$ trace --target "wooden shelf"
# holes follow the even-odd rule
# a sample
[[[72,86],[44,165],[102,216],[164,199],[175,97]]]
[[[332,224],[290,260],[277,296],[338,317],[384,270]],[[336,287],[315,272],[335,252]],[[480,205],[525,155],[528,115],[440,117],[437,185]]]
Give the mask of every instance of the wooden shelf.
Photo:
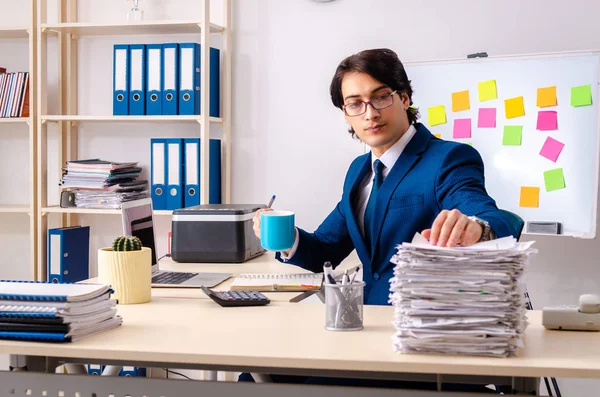
[[[0,123],[27,123],[31,121],[31,118],[29,117],[16,117],[14,118],[0,118]]]
[[[59,206],[51,206],[49,207],[45,207],[41,209],[41,212],[46,213],[62,213],[85,214],[94,214],[117,215],[121,215],[121,209],[90,209],[73,207],[67,208],[62,208]],[[174,211],[168,210],[153,210],[154,215],[161,216],[166,215],[171,216]]]
[[[201,116],[197,115],[187,116],[189,115],[161,116],[114,116],[110,115],[106,116],[80,115],[41,115],[42,122],[46,121],[55,122],[62,121],[85,122],[197,122],[201,122]],[[221,118],[209,117],[209,121],[212,123],[222,123],[223,119]]]
[[[29,36],[29,31],[27,28],[23,28],[15,27],[14,28],[8,27],[0,27],[0,39],[11,39],[28,38]]]
[[[117,35],[121,36],[132,35],[155,35],[178,34],[200,34],[202,23],[199,21],[140,21],[142,22],[122,23],[107,23],[103,24],[93,23],[66,23],[50,24],[44,23],[40,25],[43,31],[47,30],[52,32],[73,34],[78,36],[95,35]],[[210,23],[210,29],[211,33],[220,33],[224,31],[223,27]]]
[[[30,210],[29,206],[17,205],[8,205],[0,204],[0,213],[28,213]]]

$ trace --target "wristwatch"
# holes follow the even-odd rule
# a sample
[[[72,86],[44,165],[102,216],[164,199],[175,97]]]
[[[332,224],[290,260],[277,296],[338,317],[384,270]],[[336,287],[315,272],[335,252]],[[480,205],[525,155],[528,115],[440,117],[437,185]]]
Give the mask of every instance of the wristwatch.
[[[488,222],[479,218],[475,216],[469,216],[468,219],[477,223],[482,227],[482,233],[478,242],[487,241],[497,238],[494,232],[491,228]]]

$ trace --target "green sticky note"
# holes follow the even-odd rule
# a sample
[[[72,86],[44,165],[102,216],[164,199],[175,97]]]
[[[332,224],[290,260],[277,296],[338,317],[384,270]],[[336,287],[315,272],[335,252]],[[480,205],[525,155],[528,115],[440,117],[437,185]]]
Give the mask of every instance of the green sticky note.
[[[521,146],[522,136],[522,132],[523,126],[504,126],[504,129],[502,143],[505,146]]]
[[[592,104],[592,94],[590,85],[585,85],[581,86],[571,87],[571,106],[586,106]]]
[[[544,177],[545,187],[547,192],[565,188],[565,183],[564,176],[562,167],[557,169],[549,170],[544,172]]]

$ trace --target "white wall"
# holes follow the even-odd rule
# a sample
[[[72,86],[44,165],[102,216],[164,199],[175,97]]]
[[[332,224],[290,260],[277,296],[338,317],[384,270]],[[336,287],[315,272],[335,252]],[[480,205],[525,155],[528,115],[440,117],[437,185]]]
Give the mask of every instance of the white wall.
[[[592,49],[600,49],[600,2],[589,0],[566,2],[559,0],[506,0],[502,1],[454,0],[399,1],[395,0],[338,0],[324,4],[309,0],[284,1],[276,0],[248,1],[235,1],[234,24],[234,138],[233,197],[236,202],[265,202],[271,194],[277,194],[276,207],[296,210],[298,225],[313,231],[339,200],[344,175],[351,160],[362,148],[346,134],[346,125],[339,111],[331,104],[328,91],[330,80],[338,63],[346,56],[365,48],[388,47],[396,51],[404,62],[465,57],[469,53],[487,51],[489,55],[517,54]],[[580,293],[600,291],[600,245],[597,240],[579,240],[563,237],[536,237],[536,247],[540,250],[529,268],[528,287],[535,309],[552,304],[576,303]],[[558,381],[564,395],[595,396],[592,386],[599,387],[600,382],[562,380]],[[302,104],[303,112],[295,110],[298,104]]]
[[[343,177],[351,160],[363,150],[360,143],[351,139],[340,111],[331,104],[328,87],[336,65],[346,56],[365,48],[390,47],[405,61],[454,58],[482,50],[494,55],[593,49],[600,49],[600,3],[592,0],[566,2],[558,0],[501,1],[457,0],[398,1],[394,0],[337,0],[326,4],[309,0],[234,0],[233,69],[233,199],[235,203],[266,202],[272,194],[278,195],[274,207],[295,210],[299,227],[314,230],[340,198]],[[597,240],[579,240],[561,237],[538,237],[535,245],[540,251],[529,269],[528,286],[535,307],[563,303],[575,303],[580,292],[600,292],[600,273],[596,264],[600,249]],[[154,136],[195,136],[198,130],[188,125],[82,124],[80,131],[80,157],[97,156],[118,161],[136,159],[148,171],[149,139]],[[111,49],[114,42],[160,42],[165,37],[113,37],[109,38],[83,38],[79,44],[80,73],[80,114],[111,114]],[[26,241],[28,227],[25,215],[0,215],[0,243],[10,251],[0,262],[0,278],[14,275],[15,263],[27,264],[18,253],[28,246],[19,247],[19,241]],[[140,2],[147,19],[189,19],[200,15],[199,2],[191,0],[145,0]],[[112,21],[123,18],[129,6],[122,0],[105,0],[101,2],[80,1],[79,18],[85,21]],[[107,244],[120,229],[119,216],[80,216],[81,223],[92,225],[92,265],[95,270],[95,249]],[[15,157],[14,152],[24,153],[27,144],[17,131],[0,127],[0,159],[26,165],[24,156]],[[0,44],[0,64],[27,66],[26,51],[12,42]],[[592,386],[599,387],[599,382],[559,380],[564,395],[593,396]],[[16,184],[10,171],[0,167],[0,191],[14,190],[15,199],[28,197],[27,185]],[[19,7],[12,18],[0,13],[0,23],[4,26],[27,21],[25,5],[9,0],[0,0],[0,6]],[[158,217],[159,255],[164,254],[170,223],[168,217]],[[17,178],[25,181],[28,173],[15,167],[11,171],[23,174]],[[218,23],[221,16],[218,8],[212,18]],[[58,202],[55,189],[50,202]]]

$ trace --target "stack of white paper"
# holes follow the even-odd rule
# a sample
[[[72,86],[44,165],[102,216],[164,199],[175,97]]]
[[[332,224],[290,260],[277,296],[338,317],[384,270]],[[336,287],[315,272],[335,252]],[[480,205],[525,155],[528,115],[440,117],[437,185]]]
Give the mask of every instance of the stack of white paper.
[[[433,353],[506,357],[516,355],[517,348],[522,346],[522,336],[526,326],[525,309],[525,284],[522,276],[529,257],[538,251],[530,247],[534,242],[520,243],[511,237],[480,243],[467,247],[450,248],[433,246],[417,232],[412,242],[399,245],[398,252],[390,259],[396,265],[391,283],[390,303],[395,306],[394,324],[397,331],[393,338],[393,350],[408,353]]]

